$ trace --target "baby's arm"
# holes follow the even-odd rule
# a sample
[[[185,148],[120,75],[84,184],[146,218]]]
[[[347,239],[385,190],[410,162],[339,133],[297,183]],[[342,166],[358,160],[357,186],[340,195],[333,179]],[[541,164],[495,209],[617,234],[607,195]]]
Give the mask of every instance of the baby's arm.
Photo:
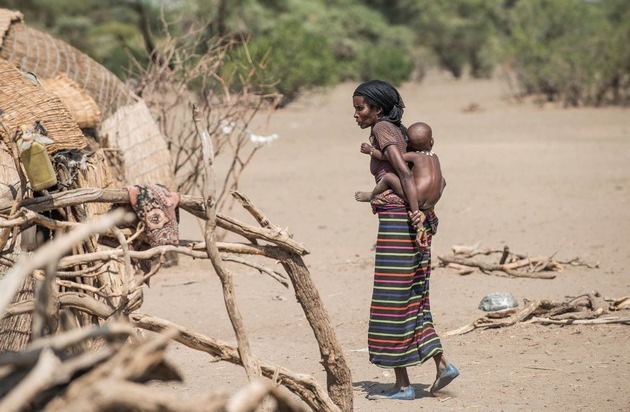
[[[382,152],[367,143],[362,143],[361,146],[361,152],[365,154],[369,154],[370,156],[375,158],[378,160],[386,160],[383,155]]]

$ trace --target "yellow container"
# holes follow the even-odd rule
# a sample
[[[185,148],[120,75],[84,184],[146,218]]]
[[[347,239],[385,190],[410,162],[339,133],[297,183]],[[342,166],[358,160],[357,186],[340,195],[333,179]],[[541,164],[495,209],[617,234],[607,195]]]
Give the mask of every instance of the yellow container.
[[[31,188],[35,191],[43,190],[51,187],[57,184],[57,177],[51,161],[45,146],[37,141],[32,141],[31,147],[21,152],[20,154]],[[18,147],[21,147],[21,138],[18,142]]]

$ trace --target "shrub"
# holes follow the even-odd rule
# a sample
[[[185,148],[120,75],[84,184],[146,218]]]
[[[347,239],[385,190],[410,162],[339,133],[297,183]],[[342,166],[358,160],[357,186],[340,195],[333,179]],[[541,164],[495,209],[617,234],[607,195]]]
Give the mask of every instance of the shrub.
[[[325,36],[308,32],[299,21],[288,20],[279,24],[268,32],[251,40],[248,46],[253,62],[263,62],[265,71],[260,74],[264,77],[259,83],[269,84],[272,89],[268,92],[276,91],[284,95],[283,103],[287,103],[295,98],[302,89],[329,85],[336,81],[335,62],[331,47]]]
[[[518,3],[511,12],[512,32],[506,44],[507,56],[519,82],[521,94],[543,94],[548,101],[560,101],[569,106],[602,104],[608,102],[620,104],[627,103],[629,64],[627,45],[627,27],[623,24],[617,24],[604,13],[609,2],[594,3],[577,0],[533,0]]]

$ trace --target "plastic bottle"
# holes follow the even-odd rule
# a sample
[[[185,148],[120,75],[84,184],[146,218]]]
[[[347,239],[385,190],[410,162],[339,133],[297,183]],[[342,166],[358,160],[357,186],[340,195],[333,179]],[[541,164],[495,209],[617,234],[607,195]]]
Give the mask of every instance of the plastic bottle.
[[[36,141],[32,141],[30,147],[20,152],[20,154],[31,188],[35,191],[43,190],[51,187],[57,184],[57,177],[50,158],[44,145]],[[21,147],[21,138],[18,142],[18,147]]]

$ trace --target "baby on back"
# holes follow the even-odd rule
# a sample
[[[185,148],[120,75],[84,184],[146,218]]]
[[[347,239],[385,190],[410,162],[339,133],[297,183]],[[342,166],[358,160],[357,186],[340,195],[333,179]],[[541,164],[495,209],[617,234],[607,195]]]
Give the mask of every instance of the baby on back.
[[[446,182],[442,175],[441,168],[438,156],[431,151],[434,143],[430,126],[422,122],[413,123],[407,130],[408,142],[408,151],[403,154],[403,159],[410,164],[418,197],[418,207],[422,213],[417,232],[416,243],[421,251],[426,251],[429,247],[424,225],[426,218],[426,213],[432,210],[441,197]],[[378,195],[390,190],[404,200],[405,197],[401,182],[397,175],[391,171],[383,175],[376,185],[372,192],[355,192],[355,200],[362,202],[369,202]],[[370,155],[379,160],[387,160],[381,152],[367,143],[362,143],[361,152]]]
[[[403,158],[406,162],[410,163],[418,196],[418,205],[420,210],[428,210],[434,207],[441,197],[446,182],[442,175],[439,158],[432,150],[434,142],[430,126],[422,122],[417,122],[408,127],[407,131],[408,139],[408,151],[403,154]],[[356,201],[369,202],[377,195],[391,189],[395,193],[402,198],[405,198],[400,180],[396,174],[391,172],[385,174],[379,181],[372,192],[366,192],[356,191],[355,196]],[[386,160],[382,153],[367,143],[363,143],[360,151],[380,160]]]

